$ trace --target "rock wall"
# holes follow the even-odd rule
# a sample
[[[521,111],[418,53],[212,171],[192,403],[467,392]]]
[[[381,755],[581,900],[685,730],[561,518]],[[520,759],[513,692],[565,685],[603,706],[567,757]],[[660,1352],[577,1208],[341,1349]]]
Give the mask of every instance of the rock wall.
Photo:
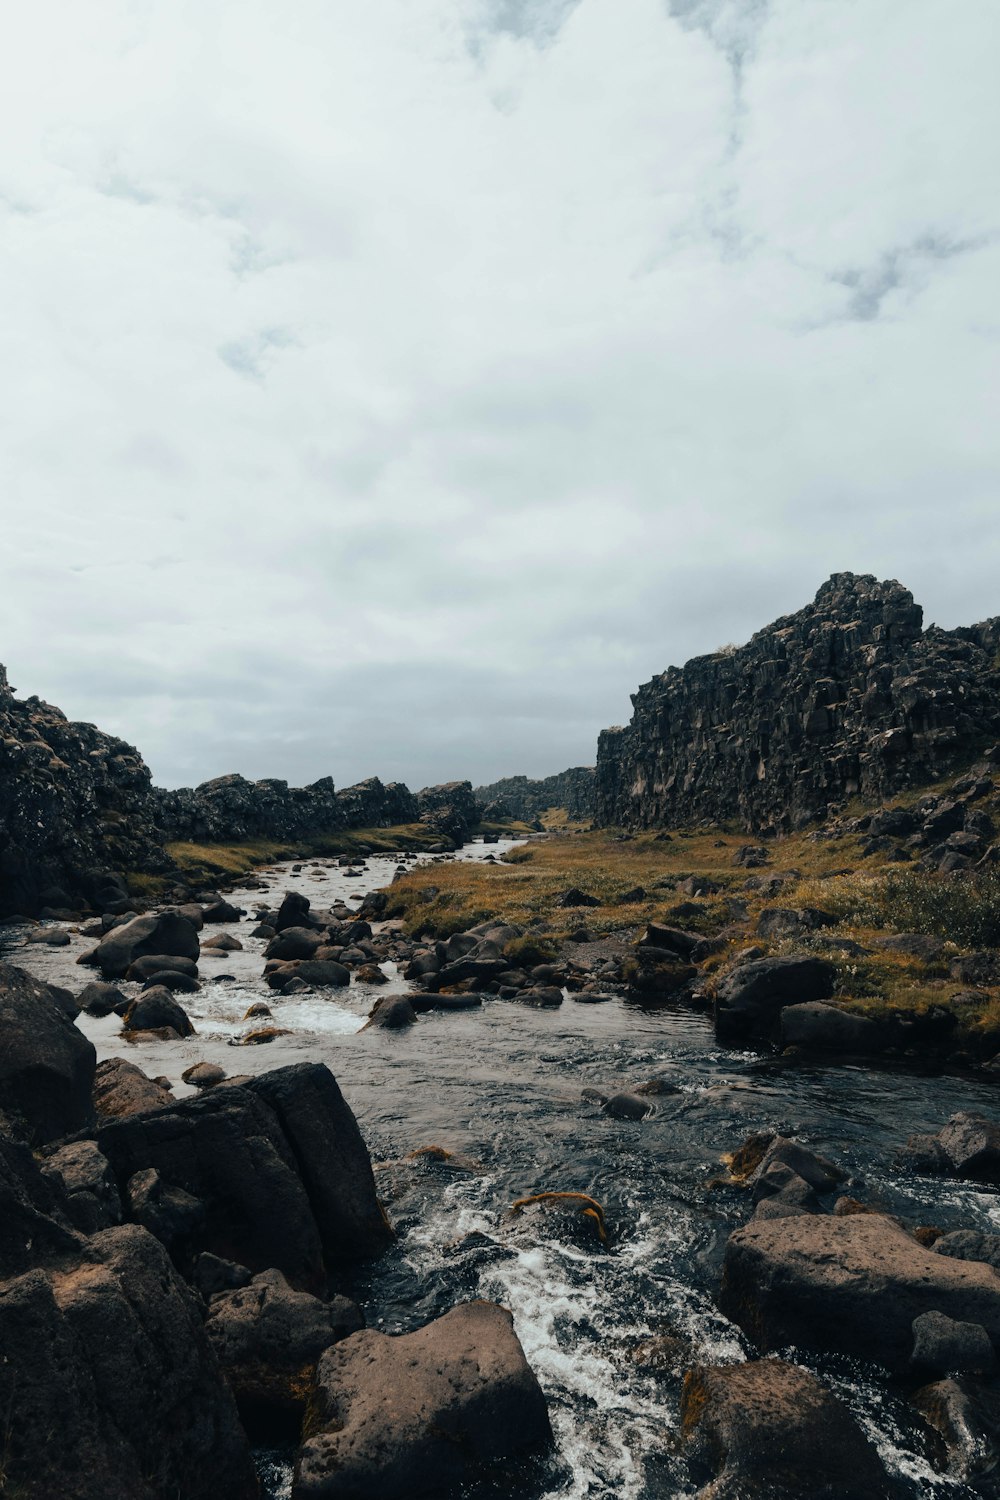
[[[595,793],[595,769],[591,767],[574,767],[545,778],[531,779],[523,775],[513,776],[475,789],[475,797],[487,809],[495,802],[506,808],[509,816],[526,821],[532,821],[549,808],[564,808],[572,819],[588,821],[594,816]]]
[[[164,839],[216,843],[235,843],[259,839],[293,841],[345,829],[387,827],[418,820],[417,799],[400,783],[383,784],[374,777],[338,792],[329,776],[302,788],[291,788],[284,780],[268,779],[252,782],[237,773],[213,779],[196,787],[170,791],[154,788],[157,824]]]
[[[482,807],[476,799],[470,781],[454,781],[423,788],[417,795],[420,820],[436,831],[460,845],[466,841],[472,828],[482,820]]]
[[[846,572],[833,575],[807,607],[759,631],[747,643],[670,668],[632,694],[634,714],[628,727],[604,730],[599,739],[596,779],[596,821],[603,826],[650,827],[698,821],[733,822],[751,831],[788,830],[837,811],[852,796],[875,802],[962,766],[1000,734],[1000,617],[953,631],[922,627],[922,609],[899,583]]]
[[[149,771],[136,748],[86,723],[70,722],[60,710],[34,697],[18,700],[8,684],[6,671],[0,666],[0,915],[67,906],[66,897],[91,896],[106,883],[106,872],[160,871],[170,867],[154,824]]]

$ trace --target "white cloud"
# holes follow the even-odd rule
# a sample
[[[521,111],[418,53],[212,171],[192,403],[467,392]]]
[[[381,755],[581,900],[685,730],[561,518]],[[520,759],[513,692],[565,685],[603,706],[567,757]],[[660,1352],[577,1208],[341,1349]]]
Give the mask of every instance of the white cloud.
[[[546,771],[592,758],[597,729],[624,716],[636,682],[803,604],[830,572],[847,567],[899,577],[943,624],[996,613],[997,174],[1000,113],[991,66],[992,2],[800,0],[445,0],[289,1],[42,0],[19,14],[0,65],[0,275],[3,290],[4,628],[0,652],[17,684],[137,741],[165,784],[228,771],[350,781],[371,771],[412,781]]]

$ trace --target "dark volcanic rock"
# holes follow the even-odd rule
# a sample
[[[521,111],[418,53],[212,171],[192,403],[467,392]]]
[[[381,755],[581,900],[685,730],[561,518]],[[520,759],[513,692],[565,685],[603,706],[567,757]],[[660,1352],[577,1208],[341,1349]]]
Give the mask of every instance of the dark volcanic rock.
[[[94,1104],[98,1118],[110,1119],[123,1117],[174,1103],[172,1092],[152,1080],[135,1065],[124,1059],[115,1057],[106,1060],[97,1065],[93,1087]]]
[[[366,1329],[328,1350],[321,1358],[293,1488],[295,1500],[412,1500],[449,1493],[475,1477],[482,1468],[546,1446],[552,1439],[544,1397],[525,1359],[508,1311],[485,1301],[464,1304],[413,1333],[394,1338]]]
[[[634,713],[629,727],[604,730],[599,741],[596,778],[596,820],[599,824],[647,827],[681,825],[700,819],[733,820],[749,830],[798,828],[854,795],[880,802],[906,787],[920,785],[971,758],[983,736],[1000,731],[1000,677],[994,665],[996,622],[950,631],[922,628],[922,610],[900,584],[842,572],[822,586],[813,604],[762,629],[745,646],[725,649],[670,669],[633,693]]]
[[[737,1039],[772,1035],[784,1007],[828,998],[832,995],[836,971],[830,962],[817,958],[792,955],[787,957],[764,958],[734,965],[719,977],[716,987],[715,1008],[716,1031],[721,1039]]]
[[[107,977],[122,978],[138,959],[153,956],[181,958],[194,962],[199,958],[200,946],[197,930],[189,919],[175,912],[166,911],[157,914],[137,917],[122,926],[113,928],[87,959],[101,969]],[[149,977],[141,970],[134,977]]]
[[[513,818],[530,823],[550,808],[564,809],[572,819],[590,822],[594,814],[595,771],[593,767],[575,767],[541,779],[533,780],[521,775],[505,778],[493,784],[476,788],[474,794],[477,800],[484,805],[487,818],[492,814],[489,804],[500,802],[502,807],[494,816],[501,818]]]
[[[279,1271],[269,1270],[254,1276],[248,1285],[213,1296],[205,1329],[237,1399],[260,1406],[294,1410],[304,1406],[319,1358],[327,1348],[363,1328],[364,1321],[355,1303],[339,1295],[327,1303],[307,1293],[293,1291]]]
[[[91,1093],[97,1057],[93,1045],[74,1024],[58,992],[16,967],[0,965],[0,1108],[22,1120],[34,1144],[44,1143],[88,1126],[94,1117]]]
[[[235,1406],[208,1343],[194,1297],[179,1279],[159,1243],[137,1225],[128,1225],[100,1232],[50,1270],[38,1268],[0,1284],[0,1408],[4,1413],[4,1492],[31,1500],[71,1497],[75,1500],[213,1500],[253,1500],[258,1490]]]
[[[686,1374],[681,1407],[682,1432],[691,1462],[717,1477],[701,1494],[708,1500],[747,1500],[750,1495],[783,1500],[883,1500],[897,1493],[875,1450],[845,1406],[809,1372],[783,1361],[771,1359],[727,1366],[693,1369]]]
[[[404,785],[392,783],[384,786],[376,777],[337,792],[331,778],[325,777],[303,788],[291,788],[285,780],[269,779],[253,782],[235,773],[177,791],[152,789],[157,826],[167,839],[227,843],[257,839],[300,840],[346,828],[384,827],[415,822],[418,816],[416,800]]]
[[[877,1361],[900,1373],[908,1368],[913,1345],[912,1321],[924,1312],[939,1311],[958,1321],[982,1324],[993,1341],[1000,1339],[1000,1279],[991,1266],[940,1256],[916,1242],[894,1221],[880,1214],[844,1216],[812,1215],[751,1223],[731,1236],[725,1252],[721,1306],[763,1350],[795,1345],[808,1349],[836,1351]]]
[[[18,911],[32,913],[53,902],[42,899],[58,886],[60,896],[84,897],[102,911],[126,894],[119,871],[165,872],[171,867],[154,824],[149,772],[137,749],[87,724],[70,722],[59,710],[35,697],[17,701],[0,666],[0,916]]]
[[[377,1197],[370,1158],[356,1121],[328,1067],[317,1063],[302,1063],[261,1074],[245,1086],[265,1101],[275,1114],[296,1159],[320,1233],[328,1265],[380,1255],[395,1238]]]

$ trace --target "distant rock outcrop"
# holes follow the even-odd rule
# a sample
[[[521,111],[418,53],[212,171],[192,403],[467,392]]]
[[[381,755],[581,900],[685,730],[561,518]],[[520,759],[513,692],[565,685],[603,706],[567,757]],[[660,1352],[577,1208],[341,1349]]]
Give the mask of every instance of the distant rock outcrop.
[[[460,845],[468,838],[471,828],[480,822],[482,817],[482,808],[475,796],[470,781],[455,781],[423,788],[417,795],[420,820],[438,833]]]
[[[72,722],[58,709],[35,697],[17,700],[0,665],[0,915],[67,906],[83,894],[93,899],[115,887],[115,873],[131,870],[158,872],[169,867],[154,825],[149,771],[136,748],[86,723]]]
[[[256,839],[292,841],[345,829],[385,827],[414,822],[418,819],[417,800],[402,783],[383,784],[375,777],[338,791],[328,776],[302,788],[291,788],[285,780],[269,779],[252,782],[237,773],[210,780],[193,789],[154,790],[157,824],[166,840],[221,843],[233,843]]]
[[[922,629],[922,609],[899,583],[845,572],[833,575],[809,606],[762,629],[747,644],[672,667],[631,695],[635,711],[628,727],[608,729],[600,735],[596,776],[596,820],[603,826],[651,827],[699,820],[730,821],[750,830],[787,830],[832,813],[854,795],[874,803],[960,767],[1000,733],[1000,617],[957,630]]]
[[[563,808],[573,820],[591,821],[594,814],[595,792],[595,769],[591,767],[574,767],[541,779],[531,779],[522,775],[513,776],[475,789],[475,796],[487,809],[494,803],[500,804],[508,816],[530,822],[550,808]]]

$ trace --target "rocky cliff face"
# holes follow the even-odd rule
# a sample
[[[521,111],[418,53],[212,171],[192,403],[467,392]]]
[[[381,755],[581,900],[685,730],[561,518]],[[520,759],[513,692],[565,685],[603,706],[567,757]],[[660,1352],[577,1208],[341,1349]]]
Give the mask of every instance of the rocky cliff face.
[[[482,807],[476,799],[470,781],[454,781],[423,788],[417,795],[420,820],[431,828],[460,845],[466,841],[471,829],[482,819]]]
[[[750,830],[789,829],[834,812],[851,796],[876,802],[963,765],[1000,733],[1000,617],[960,630],[922,629],[922,609],[899,583],[843,572],[824,584],[811,605],[760,630],[747,644],[672,667],[631,695],[635,713],[628,727],[605,730],[600,736],[596,777],[596,817],[599,824],[647,827],[701,820],[732,821]]]
[[[302,788],[291,788],[284,780],[270,779],[252,782],[236,774],[217,778],[192,789],[167,790],[154,789],[157,824],[164,839],[199,842],[232,843],[258,839],[293,841],[345,829],[387,827],[417,821],[417,799],[400,783],[383,784],[375,777],[338,792],[329,776]]]
[[[475,788],[475,796],[487,811],[492,803],[502,804],[509,816],[531,822],[549,808],[564,808],[573,819],[590,821],[594,813],[595,771],[593,767],[574,767],[545,778],[533,779],[521,775],[505,778],[492,784]]]
[[[67,906],[79,896],[96,897],[100,888],[108,889],[107,873],[131,870],[160,871],[169,867],[154,824],[149,772],[136,748],[85,723],[70,722],[61,711],[35,697],[16,699],[0,666],[0,915]]]

